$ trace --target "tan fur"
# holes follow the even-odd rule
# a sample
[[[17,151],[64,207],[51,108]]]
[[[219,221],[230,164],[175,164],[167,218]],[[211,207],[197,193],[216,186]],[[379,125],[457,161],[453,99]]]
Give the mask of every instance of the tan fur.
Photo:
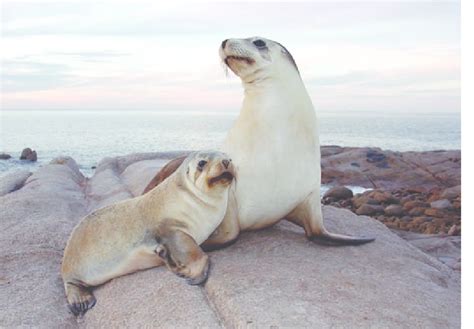
[[[222,161],[229,158],[221,152],[193,153],[187,157],[176,171],[158,186],[145,195],[111,205],[93,212],[82,220],[73,231],[65,249],[61,272],[64,281],[68,302],[72,311],[76,314],[82,314],[95,304],[95,300],[89,288],[101,284],[119,276],[163,264],[176,274],[187,279],[190,284],[199,284],[205,281],[209,266],[209,259],[199,246],[215,230],[222,220],[227,209],[228,191],[234,172],[233,166],[225,167]],[[225,172],[232,173],[227,179],[219,179],[218,183],[209,186],[208,180],[219,176]],[[207,164],[202,168],[197,168],[200,160],[206,160]]]

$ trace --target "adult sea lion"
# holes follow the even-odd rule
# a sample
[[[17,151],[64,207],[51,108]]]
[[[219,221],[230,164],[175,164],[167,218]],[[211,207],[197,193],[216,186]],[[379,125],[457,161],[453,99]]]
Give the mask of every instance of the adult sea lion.
[[[69,307],[74,314],[82,314],[94,306],[96,301],[90,289],[119,276],[165,263],[170,270],[179,276],[186,278],[189,284],[201,284],[207,279],[209,265],[209,259],[199,246],[220,224],[227,210],[229,189],[235,174],[233,164],[228,156],[220,152],[196,152],[186,157],[177,170],[158,186],[147,194],[102,208],[85,217],[74,229],[65,248],[61,271]]]
[[[234,161],[239,178],[231,187],[228,210],[222,223],[203,245],[204,249],[214,249],[228,244],[236,239],[240,231],[260,229],[274,224],[282,219],[286,219],[302,227],[305,231],[307,238],[313,241],[333,245],[358,245],[370,242],[375,238],[355,237],[331,233],[324,227],[320,196],[321,169],[320,164],[320,146],[318,132],[318,122],[314,108],[305,87],[294,59],[287,49],[279,43],[258,37],[243,39],[228,39],[223,41],[219,50],[220,57],[233,72],[241,78],[244,89],[244,98],[240,114],[229,132],[222,148]],[[161,181],[159,176],[166,177],[181,160],[175,159],[160,172],[145,190],[145,192]]]

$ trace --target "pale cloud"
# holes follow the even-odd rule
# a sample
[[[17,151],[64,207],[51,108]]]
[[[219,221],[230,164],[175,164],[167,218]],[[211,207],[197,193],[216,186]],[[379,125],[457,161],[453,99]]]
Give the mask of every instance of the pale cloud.
[[[230,3],[168,4],[164,7],[162,2],[139,1],[3,1],[2,24],[2,107],[10,109],[94,109],[209,110],[239,110],[242,92],[239,80],[231,74],[226,76],[217,54],[218,45],[224,38],[260,35],[283,43],[293,53],[316,107],[323,111],[356,110],[380,110],[381,106],[390,111],[459,111],[460,85],[460,2],[381,2],[267,3]]]

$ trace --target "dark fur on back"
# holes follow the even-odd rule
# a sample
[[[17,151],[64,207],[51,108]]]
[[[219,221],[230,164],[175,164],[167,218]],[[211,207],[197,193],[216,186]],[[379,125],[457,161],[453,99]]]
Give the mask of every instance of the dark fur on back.
[[[281,44],[277,42],[278,45],[283,49],[285,54],[286,54],[287,57],[294,66],[299,74],[299,70],[295,61],[293,57],[289,51]]]

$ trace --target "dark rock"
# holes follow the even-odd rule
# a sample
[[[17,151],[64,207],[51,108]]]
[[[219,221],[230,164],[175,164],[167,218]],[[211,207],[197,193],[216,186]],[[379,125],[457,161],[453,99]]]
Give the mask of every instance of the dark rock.
[[[399,217],[403,215],[404,214],[404,210],[402,206],[393,204],[388,206],[384,209],[385,214],[389,216],[394,216]]]
[[[20,160],[26,160],[34,162],[37,161],[37,155],[36,151],[33,150],[29,148],[25,148],[22,152],[20,156]]]
[[[338,186],[330,189],[324,194],[324,198],[331,198],[335,200],[345,200],[353,197],[353,191],[343,186]]]
[[[386,155],[376,150],[371,149],[367,151],[366,156],[367,162],[372,163],[381,162],[385,160],[386,160]]]
[[[378,205],[362,204],[356,211],[356,213],[359,215],[364,215],[369,216],[384,212],[384,210],[383,206]]]
[[[358,167],[360,167],[360,164],[356,162],[351,162],[351,166]]]
[[[0,160],[6,160],[11,158],[11,155],[9,154],[4,153],[0,153]]]

